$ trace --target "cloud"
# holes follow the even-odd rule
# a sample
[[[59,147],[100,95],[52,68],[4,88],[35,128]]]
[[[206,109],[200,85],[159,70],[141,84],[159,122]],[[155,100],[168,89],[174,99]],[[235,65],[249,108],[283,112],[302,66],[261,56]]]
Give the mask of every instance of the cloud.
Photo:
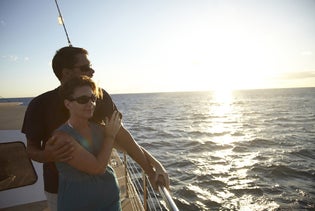
[[[2,26],[6,26],[7,25],[5,21],[4,20],[0,20],[0,25]]]
[[[18,60],[20,58],[18,56],[12,55],[5,55],[3,56],[2,57],[2,58],[8,61],[14,62]]]
[[[300,55],[307,56],[311,56],[313,54],[312,51],[304,51],[300,53],[302,54]]]
[[[292,79],[300,79],[315,78],[315,70],[311,71],[306,71],[296,72],[284,73],[280,75],[277,77],[275,78],[280,79],[285,79],[283,80]]]
[[[16,56],[13,55],[8,58],[12,61],[18,61],[19,57],[17,56]]]
[[[29,57],[25,56],[23,59],[18,56],[14,55],[6,55],[2,56],[2,58],[3,59],[9,62],[15,62],[22,61],[27,62],[31,59]]]

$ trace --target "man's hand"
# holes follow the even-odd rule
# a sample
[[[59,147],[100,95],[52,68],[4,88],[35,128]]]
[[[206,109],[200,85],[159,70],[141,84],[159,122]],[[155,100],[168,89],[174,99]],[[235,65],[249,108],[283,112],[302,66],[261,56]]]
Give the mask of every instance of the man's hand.
[[[165,187],[169,190],[170,182],[168,174],[164,168],[156,168],[155,172],[156,176],[155,174],[155,180],[157,184],[157,185],[161,185]]]
[[[160,168],[156,168],[158,169],[155,169],[153,174],[149,175],[148,176],[150,182],[154,190],[158,190],[158,186],[161,185],[169,189],[170,182],[168,174],[165,170],[166,169]]]
[[[71,141],[67,135],[62,133],[58,133],[58,140],[57,142],[57,138],[55,135],[50,138],[46,143],[44,151],[45,156],[47,160],[54,162],[56,161],[61,162],[66,162],[73,158],[72,157],[71,155],[74,150],[73,143],[72,145]]]

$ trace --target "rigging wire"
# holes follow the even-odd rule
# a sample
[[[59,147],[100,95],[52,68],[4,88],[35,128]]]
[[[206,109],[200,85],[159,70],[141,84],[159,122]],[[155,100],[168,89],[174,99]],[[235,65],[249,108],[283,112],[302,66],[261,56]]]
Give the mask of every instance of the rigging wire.
[[[58,19],[60,24],[62,24],[66,35],[69,46],[69,47],[73,47],[72,46],[69,36],[67,32],[66,27],[64,23],[63,17],[62,17],[61,13],[57,0],[55,0],[56,5],[59,15]]]

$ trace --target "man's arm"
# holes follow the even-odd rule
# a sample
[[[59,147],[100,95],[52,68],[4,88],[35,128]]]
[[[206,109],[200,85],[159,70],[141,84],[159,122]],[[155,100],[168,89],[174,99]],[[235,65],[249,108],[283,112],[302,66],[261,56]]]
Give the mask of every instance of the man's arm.
[[[58,161],[65,162],[71,159],[71,153],[73,152],[74,148],[71,142],[67,139],[66,139],[56,142],[56,139],[53,135],[47,142],[44,149],[38,144],[36,144],[40,142],[35,142],[29,139],[27,139],[27,152],[30,158],[35,161],[42,163]]]
[[[27,141],[27,152],[30,158],[35,161],[43,163],[47,162],[60,161],[64,161],[68,160],[71,153],[72,146],[67,141],[63,142],[55,143],[56,141],[54,137],[51,137],[44,146],[42,144],[48,132],[53,130],[52,122],[60,115],[55,112],[59,112],[58,106],[50,106],[52,101],[55,102],[57,98],[55,97],[59,96],[57,89],[50,91],[45,93],[39,96],[34,98],[29,104],[25,113],[24,119],[21,132],[25,134]],[[53,115],[47,115],[49,111]]]
[[[141,147],[146,157],[152,166],[154,167],[156,175],[155,176],[154,181],[155,181],[160,184],[164,185],[167,189],[169,189],[170,183],[169,177],[167,172],[161,163],[152,155],[148,152],[145,148]]]
[[[167,179],[164,178],[165,183],[164,181],[166,187],[168,188],[168,176],[165,170],[163,171],[165,175],[161,174],[161,166],[163,170],[164,169],[162,165],[149,153],[136,143],[136,142],[128,131],[123,127],[121,127],[121,128],[116,136],[115,142],[116,142],[118,146],[126,151],[131,158],[138,163],[149,177],[151,183],[156,190],[157,184],[159,181],[157,176],[162,175],[163,177],[167,177]]]
[[[138,163],[147,174],[150,175],[154,174],[154,171],[152,167],[146,158],[144,152],[143,152],[141,147],[137,144],[129,132],[122,126],[116,136],[115,143],[121,148],[134,160]]]

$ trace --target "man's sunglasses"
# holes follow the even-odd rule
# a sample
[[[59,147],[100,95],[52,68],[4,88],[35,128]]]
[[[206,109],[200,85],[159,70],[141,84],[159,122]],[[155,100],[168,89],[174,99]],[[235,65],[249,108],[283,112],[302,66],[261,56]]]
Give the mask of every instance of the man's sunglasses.
[[[80,104],[85,104],[89,102],[91,99],[91,102],[95,103],[97,98],[94,94],[90,96],[85,96],[85,95],[75,98],[68,99],[71,101],[75,101]]]
[[[94,69],[92,69],[90,64],[86,64],[88,65],[76,66],[73,67],[75,68],[79,68],[81,72],[88,72],[92,70]]]

